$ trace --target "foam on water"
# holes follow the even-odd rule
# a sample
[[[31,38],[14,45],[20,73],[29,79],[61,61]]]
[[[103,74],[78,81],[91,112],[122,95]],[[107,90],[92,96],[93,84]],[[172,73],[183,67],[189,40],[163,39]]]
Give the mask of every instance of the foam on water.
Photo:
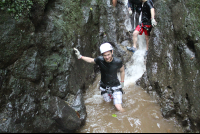
[[[138,42],[139,46],[138,49],[133,55],[131,59],[126,65],[125,76],[125,80],[124,85],[126,86],[134,83],[143,75],[146,70],[146,66],[144,61],[144,57],[146,49],[146,41],[143,39],[145,38],[144,34],[142,35],[138,35]]]
[[[86,92],[84,96],[87,112],[86,124],[77,132],[80,133],[100,133],[98,132],[105,133],[133,133],[131,132],[138,133],[144,132],[159,133],[165,133],[169,131],[172,132],[184,132],[180,128],[174,127],[174,120],[169,120],[163,119],[160,109],[160,107],[156,104],[156,100],[152,99],[146,92],[139,87],[135,86],[135,82],[143,75],[146,70],[146,65],[144,61],[144,57],[146,49],[145,34],[141,35],[138,35],[138,49],[132,56],[130,61],[126,64],[124,86],[124,91],[126,92],[123,96],[123,102],[126,112],[122,113],[118,112],[114,107],[113,103],[106,103],[100,93],[98,86],[100,78],[100,73],[96,80],[90,87]],[[127,28],[130,29],[130,24],[127,20]],[[117,115],[117,117],[112,117],[113,113]],[[124,0],[124,3],[127,4],[128,0]],[[118,78],[120,78],[120,74],[118,72]]]

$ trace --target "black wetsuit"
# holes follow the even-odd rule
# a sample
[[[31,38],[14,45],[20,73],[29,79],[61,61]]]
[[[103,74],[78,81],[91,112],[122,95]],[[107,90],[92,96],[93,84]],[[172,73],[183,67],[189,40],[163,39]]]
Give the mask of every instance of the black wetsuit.
[[[128,8],[129,6],[134,13],[135,9],[137,13],[138,12],[140,14],[142,6],[142,2],[139,1],[141,0],[128,0]]]
[[[151,25],[151,13],[150,9],[154,8],[154,4],[153,4],[152,0],[146,0],[148,1],[144,2],[144,4],[142,8],[142,23],[145,25]]]
[[[112,87],[119,86],[120,84],[119,80],[117,76],[117,71],[123,66],[122,62],[123,61],[115,57],[112,58],[114,59],[110,62],[109,63],[104,60],[103,56],[100,56],[94,59],[94,60],[97,65],[99,65],[101,73],[101,79],[100,86],[103,87]]]

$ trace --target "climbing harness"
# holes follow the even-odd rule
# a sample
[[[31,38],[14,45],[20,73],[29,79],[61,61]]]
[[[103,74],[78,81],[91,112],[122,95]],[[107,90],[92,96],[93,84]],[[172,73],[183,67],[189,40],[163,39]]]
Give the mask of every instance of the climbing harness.
[[[149,28],[144,25],[142,25],[144,24],[140,22],[139,27],[140,25],[139,33],[143,32],[142,31],[142,28],[146,29],[149,33],[150,32],[152,28],[153,27],[149,27]]]
[[[117,91],[121,91],[123,95],[125,93],[122,89],[121,86],[113,87],[104,86],[100,86],[101,94],[102,95],[106,93],[108,93],[108,95],[109,95],[111,99],[113,99],[112,94]]]

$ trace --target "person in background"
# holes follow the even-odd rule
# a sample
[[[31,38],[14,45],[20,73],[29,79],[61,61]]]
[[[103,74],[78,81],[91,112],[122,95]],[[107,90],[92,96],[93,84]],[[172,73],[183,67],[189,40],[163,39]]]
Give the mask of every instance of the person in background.
[[[121,1],[123,0],[112,0],[110,1],[115,8],[118,2],[120,4],[123,5],[125,4]]]
[[[132,33],[133,32],[135,27],[138,25],[139,21],[139,17],[141,12],[142,6],[142,2],[139,0],[128,0],[127,6],[128,4],[128,10],[131,17],[133,17],[131,21],[132,23],[132,28],[133,28],[130,32]],[[137,19],[135,20],[136,24],[134,24],[134,19]]]
[[[122,107],[122,96],[123,92],[122,88],[124,87],[124,81],[125,73],[124,66],[121,60],[115,57],[113,57],[113,48],[110,43],[102,43],[100,47],[100,51],[102,55],[96,58],[92,58],[84,56],[82,56],[78,50],[79,49],[74,48],[75,53],[78,59],[81,59],[85,61],[86,62],[99,65],[101,73],[100,89],[101,93],[101,94],[106,102],[111,102],[113,98],[113,103],[118,111],[123,112],[124,112],[124,109]],[[118,69],[120,71],[121,83],[119,80],[117,76]]]
[[[117,4],[117,0],[112,0],[112,3],[115,8]]]
[[[149,42],[150,32],[152,28],[153,25],[153,27],[157,25],[157,23],[155,19],[155,14],[154,5],[152,1],[153,0],[141,0],[142,2],[142,17],[141,21],[134,31],[133,34],[133,47],[127,47],[127,50],[134,52],[138,49],[136,48],[137,42],[137,38],[138,34],[141,35],[142,35],[143,31],[145,34],[146,43],[146,47],[145,58],[148,52],[148,48]]]

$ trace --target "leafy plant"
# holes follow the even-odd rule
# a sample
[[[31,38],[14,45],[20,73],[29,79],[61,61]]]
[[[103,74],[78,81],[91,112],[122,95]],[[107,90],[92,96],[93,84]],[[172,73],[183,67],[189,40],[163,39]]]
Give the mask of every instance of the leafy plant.
[[[200,37],[200,31],[199,33],[200,27],[200,22],[199,24],[200,18],[200,2],[197,0],[189,0],[191,1],[187,1],[187,6],[189,7],[191,14],[192,18],[191,16],[190,20],[195,23],[193,24],[196,24],[196,31],[195,31],[198,36]]]
[[[31,0],[0,0],[0,9],[4,11],[6,11],[11,14],[11,16],[15,18],[17,20],[22,16],[30,13],[30,10],[33,4],[33,1]]]

